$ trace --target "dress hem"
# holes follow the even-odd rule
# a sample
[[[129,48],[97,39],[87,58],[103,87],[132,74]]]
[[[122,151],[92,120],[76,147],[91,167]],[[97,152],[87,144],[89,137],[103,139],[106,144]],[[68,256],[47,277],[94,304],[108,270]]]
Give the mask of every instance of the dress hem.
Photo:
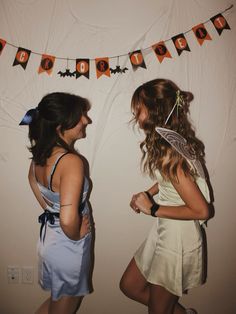
[[[66,296],[71,297],[80,297],[85,296],[92,293],[93,292],[92,288],[91,290],[87,290],[76,294],[66,294],[66,293],[61,295],[58,297],[54,297],[51,291],[53,290],[50,288],[43,287],[41,284],[39,284],[41,288],[45,291],[51,292],[52,299],[53,301],[57,301],[61,298]]]
[[[182,294],[187,294],[190,289],[196,288],[205,284],[205,282],[198,283],[194,285],[192,285],[182,291],[182,293],[178,292],[175,291],[168,287],[163,283],[151,280],[146,276],[136,259],[135,255],[134,258],[134,259],[137,266],[142,275],[146,280],[149,283],[156,285],[158,285],[164,288],[171,293],[176,296],[181,297],[184,295]]]

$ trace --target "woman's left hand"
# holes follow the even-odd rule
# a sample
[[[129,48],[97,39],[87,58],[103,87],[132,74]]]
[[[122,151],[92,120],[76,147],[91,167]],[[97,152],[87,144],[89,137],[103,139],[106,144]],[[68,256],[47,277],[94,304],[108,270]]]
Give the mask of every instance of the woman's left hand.
[[[141,192],[137,194],[136,193],[134,203],[136,208],[138,208],[141,212],[145,214],[150,215],[150,209],[152,205],[152,203],[145,192]]]

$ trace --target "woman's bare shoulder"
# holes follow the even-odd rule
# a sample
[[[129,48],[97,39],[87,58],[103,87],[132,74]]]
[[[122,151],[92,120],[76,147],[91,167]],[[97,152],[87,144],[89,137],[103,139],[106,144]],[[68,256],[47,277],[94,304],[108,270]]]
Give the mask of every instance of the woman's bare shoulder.
[[[82,159],[79,155],[71,153],[69,153],[64,156],[63,157],[60,162],[60,170],[63,171],[83,171],[84,166],[83,163]]]

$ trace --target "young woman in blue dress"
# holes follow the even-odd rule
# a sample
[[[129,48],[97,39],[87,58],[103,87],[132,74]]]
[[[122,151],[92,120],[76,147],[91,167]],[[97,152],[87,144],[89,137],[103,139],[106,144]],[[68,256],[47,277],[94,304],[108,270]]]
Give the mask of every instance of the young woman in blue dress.
[[[40,238],[38,242],[39,268],[39,282],[43,289],[51,291],[51,296],[37,309],[36,314],[71,314],[76,312],[84,296],[91,292],[90,278],[91,270],[91,222],[87,198],[89,187],[89,181],[85,174],[84,164],[82,158],[74,148],[74,143],[78,140],[86,137],[86,127],[91,121],[87,114],[90,107],[88,100],[79,96],[58,92],[45,95],[36,108],[28,111],[20,124],[29,124],[29,137],[31,145],[29,149],[32,154],[32,160],[29,171],[29,183],[36,198],[44,211],[39,217],[39,222],[41,223]]]

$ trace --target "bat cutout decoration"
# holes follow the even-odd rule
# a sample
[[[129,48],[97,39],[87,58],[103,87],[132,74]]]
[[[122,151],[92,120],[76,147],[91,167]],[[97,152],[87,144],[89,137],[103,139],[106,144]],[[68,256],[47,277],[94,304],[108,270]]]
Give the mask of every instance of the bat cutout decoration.
[[[118,64],[115,69],[110,68],[110,69],[111,74],[114,74],[121,73],[121,74],[126,72],[128,69],[127,67],[126,67],[122,69],[121,68]]]
[[[62,77],[69,76],[70,77],[75,76],[76,72],[77,71],[71,72],[70,73],[70,69],[67,68],[65,72],[60,71],[56,74],[59,74],[61,78]]]

